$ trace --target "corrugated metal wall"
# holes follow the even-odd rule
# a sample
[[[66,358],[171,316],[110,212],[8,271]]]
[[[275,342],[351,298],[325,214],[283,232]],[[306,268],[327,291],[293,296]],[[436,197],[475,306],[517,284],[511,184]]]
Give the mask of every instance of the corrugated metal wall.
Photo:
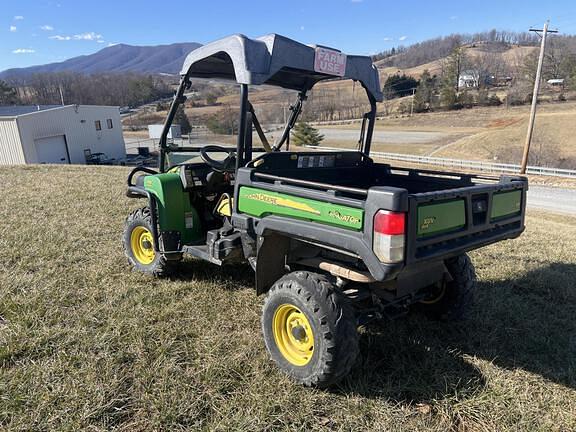
[[[15,164],[22,164],[26,163],[22,147],[16,119],[0,119],[0,165]]]
[[[65,135],[71,164],[85,164],[84,149],[90,149],[92,153],[103,152],[109,157],[119,159],[125,157],[125,146],[122,131],[122,126],[118,107],[90,106],[69,106],[47,110],[19,116],[18,121],[21,137],[23,151],[26,156],[27,163],[38,163],[38,159],[34,140],[61,135]],[[101,130],[96,130],[95,125],[96,120],[100,120]],[[112,119],[112,128],[108,128],[107,119]]]

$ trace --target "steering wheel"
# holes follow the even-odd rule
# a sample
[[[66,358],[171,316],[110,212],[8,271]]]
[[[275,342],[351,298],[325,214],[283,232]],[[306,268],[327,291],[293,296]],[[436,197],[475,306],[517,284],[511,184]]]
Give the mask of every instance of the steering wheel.
[[[203,161],[207,164],[213,169],[218,172],[224,173],[229,172],[234,172],[236,163],[236,156],[235,149],[232,149],[214,145],[209,145],[204,147],[200,151],[200,155]],[[214,160],[207,154],[211,152],[217,152],[228,153],[227,157],[223,160]]]

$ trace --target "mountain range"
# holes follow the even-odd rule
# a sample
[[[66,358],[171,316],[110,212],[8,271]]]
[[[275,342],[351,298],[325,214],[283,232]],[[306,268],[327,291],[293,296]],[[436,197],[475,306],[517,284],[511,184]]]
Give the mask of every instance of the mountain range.
[[[22,78],[35,73],[56,72],[61,72],[65,71],[89,74],[94,73],[129,72],[178,74],[185,58],[191,51],[202,45],[198,43],[190,42],[188,43],[176,43],[168,45],[146,46],[136,46],[124,44],[119,44],[107,47],[93,54],[71,58],[62,62],[21,68],[8,69],[0,73],[0,78]]]

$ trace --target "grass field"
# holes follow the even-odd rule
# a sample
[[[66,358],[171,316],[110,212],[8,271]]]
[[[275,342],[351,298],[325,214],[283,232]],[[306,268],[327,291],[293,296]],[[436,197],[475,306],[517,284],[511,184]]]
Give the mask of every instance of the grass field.
[[[530,106],[498,107],[465,109],[457,111],[444,111],[416,114],[412,117],[407,116],[383,118],[376,123],[375,131],[414,131],[437,132],[447,134],[444,139],[417,144],[397,143],[393,142],[376,144],[372,147],[379,151],[426,155],[450,158],[507,162],[519,163],[525,140]],[[559,166],[574,169],[576,158],[575,124],[572,120],[576,114],[576,104],[572,102],[540,105],[538,109],[531,149],[531,154],[539,165]],[[359,123],[322,126],[331,128],[360,130]]]
[[[569,431],[576,427],[576,218],[531,212],[526,233],[519,239],[485,248],[472,254],[479,278],[477,302],[469,321],[455,325],[441,324],[416,316],[361,331],[362,357],[351,376],[333,391],[319,391],[294,385],[278,372],[267,356],[259,331],[260,299],[254,295],[251,272],[248,267],[219,268],[197,261],[187,261],[180,276],[172,280],[155,280],[129,270],[120,243],[124,218],[130,209],[143,203],[123,197],[126,171],[118,167],[1,167],[2,200],[0,206],[0,430],[290,430],[308,430]]]

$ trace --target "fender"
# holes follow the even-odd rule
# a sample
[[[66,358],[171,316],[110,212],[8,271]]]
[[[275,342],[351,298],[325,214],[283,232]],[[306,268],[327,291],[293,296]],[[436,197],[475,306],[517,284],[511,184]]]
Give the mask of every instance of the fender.
[[[267,216],[259,221],[255,228],[258,239],[258,259],[256,279],[257,290],[258,294],[265,292],[280,275],[284,273],[284,258],[287,252],[290,238],[312,241],[344,251],[351,252],[359,256],[365,264],[373,278],[377,281],[382,281],[394,278],[403,269],[403,263],[393,264],[381,263],[368,245],[362,233],[325,225],[276,216]],[[259,267],[265,268],[258,272]]]
[[[144,175],[137,178],[136,184],[132,184],[131,180],[133,172],[130,177],[128,189],[126,195],[132,198],[148,198],[153,224],[154,247],[156,251],[166,253],[181,252],[183,244],[190,244],[202,238],[202,226],[200,218],[195,208],[191,205],[188,192],[183,189],[179,173],[169,173]]]

